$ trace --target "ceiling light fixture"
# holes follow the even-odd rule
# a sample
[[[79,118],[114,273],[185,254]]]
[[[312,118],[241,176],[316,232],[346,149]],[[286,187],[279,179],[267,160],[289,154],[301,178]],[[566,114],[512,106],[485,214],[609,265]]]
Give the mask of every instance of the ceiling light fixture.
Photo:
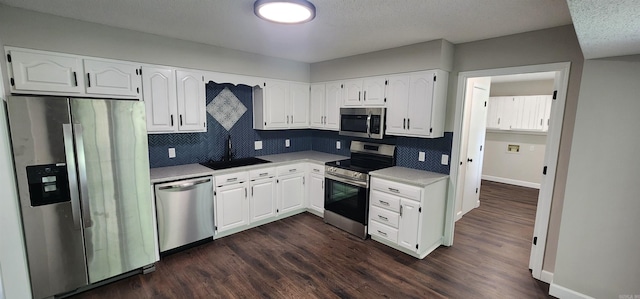
[[[285,24],[298,24],[308,22],[314,19],[316,14],[315,7],[313,4],[305,0],[257,0],[254,4],[254,12],[258,17],[273,22]]]

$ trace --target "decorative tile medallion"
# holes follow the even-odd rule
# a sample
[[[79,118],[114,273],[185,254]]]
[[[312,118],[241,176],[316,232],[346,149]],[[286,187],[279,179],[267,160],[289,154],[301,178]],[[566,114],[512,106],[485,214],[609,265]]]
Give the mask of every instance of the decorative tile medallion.
[[[228,132],[248,109],[241,103],[241,102],[226,86],[207,106],[207,112],[223,126]]]

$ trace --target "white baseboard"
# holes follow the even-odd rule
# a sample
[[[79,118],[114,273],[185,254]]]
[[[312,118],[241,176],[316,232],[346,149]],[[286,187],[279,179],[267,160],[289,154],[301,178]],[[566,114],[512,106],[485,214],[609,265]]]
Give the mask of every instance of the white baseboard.
[[[485,180],[491,181],[508,184],[514,185],[531,188],[540,189],[540,183],[536,183],[512,179],[493,176],[486,175],[482,175],[482,179]]]
[[[562,299],[594,299],[594,298],[567,288],[551,283],[550,285],[549,294],[555,297]]]
[[[548,271],[542,270],[540,276],[540,280],[546,283],[551,284],[553,281],[553,273]]]

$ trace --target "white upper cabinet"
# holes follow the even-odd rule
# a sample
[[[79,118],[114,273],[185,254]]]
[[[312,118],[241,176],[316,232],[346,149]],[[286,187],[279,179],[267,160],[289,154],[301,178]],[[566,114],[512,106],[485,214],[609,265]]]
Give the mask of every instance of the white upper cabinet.
[[[389,77],[386,95],[387,99],[387,127],[386,134],[401,136],[435,138],[444,137],[444,124],[446,109],[446,93],[448,78],[448,73],[441,70],[434,70],[395,75]]]
[[[331,130],[337,131],[339,128],[339,110],[342,100],[342,94],[341,83],[337,82],[329,82],[327,83],[311,84],[310,107],[309,115],[311,128]]]
[[[84,92],[84,87],[82,65],[82,59],[77,56],[56,53],[23,49],[7,48],[7,57],[9,64],[9,75],[11,83],[11,91],[16,93],[25,92],[53,92],[75,94],[80,94]]]
[[[202,74],[198,72],[181,70],[175,71],[171,68],[155,66],[143,66],[142,70],[143,90],[143,98],[145,102],[147,121],[147,132],[153,133],[206,132],[206,106],[205,85]]]
[[[548,130],[552,100],[552,95],[536,95],[532,96],[506,96],[490,97],[488,102],[487,123],[487,129],[508,131],[531,132],[546,132]]]
[[[347,107],[352,106],[385,106],[385,89],[386,77],[382,76],[376,77],[367,77],[344,81],[343,86],[343,106]]]
[[[139,98],[141,91],[141,85],[140,66],[136,64],[121,62],[107,60],[85,59],[83,61],[86,80],[86,93],[98,95],[116,95],[129,96],[135,98]]]
[[[254,129],[263,130],[286,129],[305,128],[309,128],[309,109],[310,85],[307,83],[303,83],[275,80],[270,80],[263,83],[263,85],[254,87],[253,96]]]
[[[122,61],[88,57],[43,51],[6,47],[9,75],[12,93],[22,93],[51,95],[141,99],[141,87],[140,64]]]
[[[178,131],[206,131],[206,103],[205,86],[203,74],[199,72],[178,70],[176,72],[176,81],[178,113]]]

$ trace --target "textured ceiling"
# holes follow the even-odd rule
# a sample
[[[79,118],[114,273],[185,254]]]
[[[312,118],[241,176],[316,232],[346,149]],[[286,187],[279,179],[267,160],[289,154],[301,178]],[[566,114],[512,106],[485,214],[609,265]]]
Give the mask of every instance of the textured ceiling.
[[[489,1],[465,0],[311,0],[317,8],[317,16],[312,22],[300,25],[284,25],[270,23],[253,16],[253,0],[33,0],[0,0],[3,4],[76,19],[239,50],[311,63],[443,38],[453,43],[459,43],[554,27],[572,23],[566,0],[493,0]]]
[[[588,59],[636,54],[640,54],[640,1],[636,0],[568,0],[568,4],[574,24],[575,29],[585,58]]]

